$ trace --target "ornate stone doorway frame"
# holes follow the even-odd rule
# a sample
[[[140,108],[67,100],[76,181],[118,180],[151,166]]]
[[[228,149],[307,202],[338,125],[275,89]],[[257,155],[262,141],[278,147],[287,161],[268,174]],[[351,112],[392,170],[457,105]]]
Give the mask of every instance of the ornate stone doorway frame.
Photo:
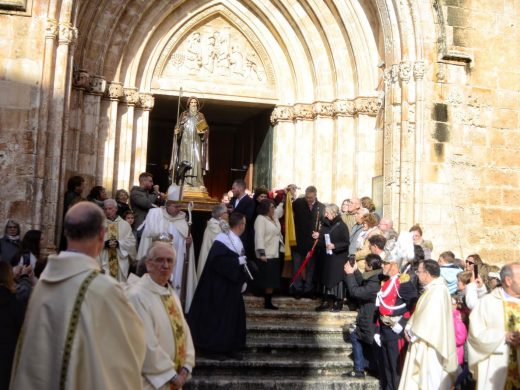
[[[87,184],[102,183],[110,190],[130,187],[136,180],[136,174],[144,169],[146,158],[146,138],[149,112],[153,107],[153,77],[169,38],[174,34],[202,24],[212,13],[226,16],[238,26],[246,26],[244,34],[252,45],[256,42],[264,49],[271,64],[263,63],[267,76],[272,68],[276,94],[270,98],[260,97],[278,105],[273,114],[274,132],[273,185],[283,185],[296,180],[302,185],[314,184],[321,189],[321,199],[336,201],[348,192],[361,195],[370,194],[371,177],[384,173],[384,212],[402,227],[408,226],[422,214],[421,157],[424,151],[424,50],[434,50],[436,29],[433,5],[409,1],[380,0],[356,2],[333,0],[322,2],[310,0],[289,3],[254,1],[168,1],[114,3],[108,0],[95,4],[73,0],[64,0],[50,6],[43,71],[41,126],[38,145],[45,153],[38,154],[34,226],[46,225],[49,236],[58,237],[64,184],[72,172],[87,176]],[[385,117],[383,134],[374,134],[378,57],[383,58],[387,65],[385,73]],[[299,167],[300,156],[313,156],[312,169]],[[355,139],[352,143],[341,143],[345,139]]]

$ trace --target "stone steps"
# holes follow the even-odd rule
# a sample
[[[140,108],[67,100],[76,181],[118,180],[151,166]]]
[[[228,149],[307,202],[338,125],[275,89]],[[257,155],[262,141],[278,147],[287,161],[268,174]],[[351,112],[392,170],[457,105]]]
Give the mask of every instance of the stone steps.
[[[203,378],[193,378],[182,388],[188,390],[227,390],[231,389],[236,390],[375,390],[379,389],[379,383],[375,378],[369,377],[362,379],[354,378],[350,379],[327,377],[323,378],[277,378],[273,377],[269,378],[238,378],[235,376],[211,376]]]
[[[184,388],[189,389],[252,389],[300,389],[304,390],[333,389],[378,389],[378,381],[371,377],[363,379],[341,377],[342,373],[352,370],[353,363],[350,357],[351,349],[346,330],[355,320],[357,313],[344,310],[339,313],[317,312],[313,309],[321,302],[317,300],[305,299],[298,300],[288,297],[278,297],[273,299],[273,303],[281,309],[276,311],[264,309],[262,297],[246,296],[247,330],[246,349],[239,354],[243,359],[228,359],[221,361],[197,357],[193,377]]]

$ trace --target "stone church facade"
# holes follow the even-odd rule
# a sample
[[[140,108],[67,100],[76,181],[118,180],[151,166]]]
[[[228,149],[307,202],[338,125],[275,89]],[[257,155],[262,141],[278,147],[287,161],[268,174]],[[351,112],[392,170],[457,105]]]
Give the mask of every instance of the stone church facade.
[[[0,163],[3,180],[0,222],[13,217],[25,227],[45,230],[49,247],[56,243],[61,228],[63,195],[68,177],[77,173],[87,178],[87,187],[100,183],[112,194],[119,188],[129,189],[146,169],[150,116],[158,99],[177,96],[180,88],[209,100],[272,107],[271,186],[280,187],[294,182],[303,187],[314,183],[322,201],[339,203],[348,196],[374,196],[385,216],[391,217],[399,230],[420,222],[427,238],[433,240],[436,252],[451,249],[460,257],[476,252],[490,262],[504,262],[518,258],[520,239],[520,128],[520,72],[518,57],[520,50],[520,0],[291,0],[285,1],[263,0],[0,0]]]

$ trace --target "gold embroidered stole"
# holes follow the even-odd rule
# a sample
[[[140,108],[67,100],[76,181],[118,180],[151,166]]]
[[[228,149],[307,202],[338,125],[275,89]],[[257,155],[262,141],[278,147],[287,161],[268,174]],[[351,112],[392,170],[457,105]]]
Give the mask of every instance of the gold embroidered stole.
[[[174,298],[169,294],[167,295],[161,295],[161,299],[170,321],[175,342],[175,354],[174,363],[176,371],[179,373],[185,362],[186,358],[186,334],[184,328],[182,312],[178,310],[174,302]]]
[[[518,367],[518,354],[516,348],[510,346],[509,351],[507,373],[507,377],[504,389],[520,389],[520,375]],[[504,306],[505,324],[506,332],[513,331],[520,332],[520,310],[517,302],[503,300]]]
[[[119,263],[118,264],[117,248],[108,248],[108,260],[109,272],[112,277],[116,278],[118,277]],[[112,223],[108,222],[107,226],[108,240],[118,240],[118,223],[116,222]]]

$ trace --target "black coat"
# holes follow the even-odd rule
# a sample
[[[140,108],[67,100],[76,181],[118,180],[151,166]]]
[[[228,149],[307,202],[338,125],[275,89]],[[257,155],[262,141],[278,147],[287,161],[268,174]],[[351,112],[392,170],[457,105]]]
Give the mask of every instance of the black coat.
[[[9,240],[5,235],[0,238],[0,252],[1,260],[7,262],[13,266],[18,265],[21,256],[20,251],[20,240]]]
[[[312,236],[312,232],[317,230],[317,220],[322,220],[324,213],[325,207],[321,202],[316,201],[313,206],[311,211],[305,198],[297,198],[292,204],[296,238],[296,251],[304,257],[312,247],[314,242]],[[319,212],[319,217],[317,216]]]
[[[317,245],[320,273],[320,283],[330,289],[343,280],[344,274],[344,266],[347,260],[349,244],[349,235],[348,228],[339,215],[331,221],[326,218],[323,220]],[[329,234],[331,243],[335,246],[331,255],[326,254],[326,249],[324,235]]]
[[[380,279],[381,269],[362,273],[357,270],[354,273],[346,275],[345,279],[350,297],[356,300],[359,305],[358,315],[356,321],[356,332],[362,341],[370,345],[373,343],[373,339],[376,327],[377,311],[375,304],[376,297],[381,288]]]
[[[238,204],[236,208],[234,206],[237,198],[235,197],[231,198],[230,203],[232,211],[236,211],[242,213],[246,218],[246,227],[243,233],[240,237],[244,246],[248,259],[255,259],[254,250],[254,217],[257,204],[249,195],[245,195]]]
[[[23,322],[25,311],[25,305],[17,300],[16,295],[7,289],[6,287],[0,286],[0,390],[7,390],[9,386],[11,370],[18,337]]]
[[[202,274],[196,289],[187,319],[195,347],[200,351],[215,353],[223,353],[235,351],[245,346],[246,332],[246,320],[245,307],[241,290],[246,278],[243,266],[239,265],[238,255],[219,241],[215,241],[211,248]]]

